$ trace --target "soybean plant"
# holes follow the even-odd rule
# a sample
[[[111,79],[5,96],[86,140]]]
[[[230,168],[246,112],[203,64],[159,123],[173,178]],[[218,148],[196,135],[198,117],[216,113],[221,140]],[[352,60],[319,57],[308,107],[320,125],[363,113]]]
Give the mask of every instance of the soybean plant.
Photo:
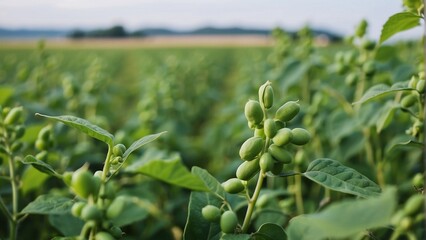
[[[57,237],[54,239],[98,239],[102,240],[111,239],[120,239],[124,233],[120,227],[120,223],[128,221],[126,215],[122,215],[126,208],[131,208],[131,201],[125,196],[117,196],[113,178],[119,171],[131,153],[146,144],[158,138],[162,133],[154,134],[143,137],[132,144],[127,148],[123,144],[114,142],[114,136],[105,130],[91,123],[84,119],[72,116],[51,116],[36,114],[39,116],[55,120],[77,129],[86,134],[107,144],[108,148],[105,160],[103,165],[103,169],[97,170],[94,174],[86,163],[77,170],[66,171],[60,174],[54,170],[52,166],[43,161],[50,141],[51,132],[51,127],[46,127],[41,130],[36,141],[36,146],[41,152],[35,156],[29,155],[25,158],[25,162],[32,165],[40,171],[56,177],[62,179],[76,198],[72,199],[51,195],[46,195],[40,196],[24,208],[23,212],[29,214],[70,214],[79,219],[84,223],[78,236]]]
[[[23,146],[23,142],[21,140],[25,132],[25,127],[23,123],[23,107],[3,108],[0,104],[0,175],[0,180],[5,180],[10,183],[11,197],[5,197],[3,192],[0,196],[0,209],[7,219],[9,227],[9,240],[15,240],[18,236],[18,224],[25,218],[25,214],[21,214],[19,206],[20,198],[20,179],[19,172],[20,167],[19,163],[22,159],[21,155],[21,150]]]
[[[208,193],[192,192],[189,207],[188,218],[184,234],[184,239],[284,239],[288,236],[296,240],[304,234],[303,229],[307,226],[294,218],[296,223],[289,227],[288,233],[284,230],[285,224],[277,216],[273,221],[258,216],[264,211],[269,211],[263,207],[267,204],[268,198],[260,199],[260,192],[268,188],[264,182],[266,178],[303,176],[327,188],[365,198],[379,196],[381,191],[379,186],[353,169],[344,166],[338,161],[325,158],[316,159],[310,163],[306,172],[302,173],[294,171],[292,163],[295,156],[294,151],[309,143],[313,136],[305,129],[300,127],[292,127],[292,121],[300,112],[300,106],[298,101],[288,101],[274,111],[274,93],[271,81],[268,81],[259,88],[257,100],[250,100],[245,104],[244,112],[249,127],[253,132],[253,136],[244,141],[239,151],[239,155],[242,161],[237,169],[234,177],[220,183],[205,170],[197,167],[192,167],[192,173],[200,177],[208,190]]]

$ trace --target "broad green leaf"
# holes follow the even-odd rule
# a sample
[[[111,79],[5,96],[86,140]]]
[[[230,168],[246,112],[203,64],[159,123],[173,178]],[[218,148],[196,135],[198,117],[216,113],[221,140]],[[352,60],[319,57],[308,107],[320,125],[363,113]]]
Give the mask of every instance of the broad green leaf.
[[[144,156],[140,161],[136,161],[125,169],[128,172],[138,173],[143,174],[162,181],[175,185],[197,191],[208,191],[207,187],[204,184],[200,179],[200,178],[190,172],[183,164],[179,155],[175,154],[171,156],[164,156],[161,154],[153,155],[148,152],[146,157]]]
[[[155,140],[163,134],[167,132],[160,132],[160,133],[149,135],[143,137],[136,141],[127,149],[123,155],[123,160],[125,161],[132,152],[138,149],[144,145],[149,143]]]
[[[71,239],[75,239],[71,236],[77,236],[80,234],[81,230],[84,225],[84,221],[78,218],[71,215],[71,213],[66,213],[68,214],[50,214],[48,218],[50,225],[57,229],[65,238],[66,239],[70,238]]]
[[[206,188],[207,187],[210,191],[210,192],[223,199],[225,199],[225,195],[226,195],[225,191],[222,186],[217,180],[216,178],[211,175],[208,171],[203,169],[196,166],[195,165],[192,169],[192,173],[200,178],[203,182]]]
[[[124,205],[123,210],[116,218],[112,219],[113,224],[120,227],[145,219],[149,215],[149,211],[147,211],[151,208],[151,204],[146,200],[135,197],[127,196],[120,196],[116,198],[122,198]]]
[[[222,201],[212,194],[207,192],[201,192],[193,191],[190,196],[188,215],[183,235],[183,240],[191,240],[195,239],[200,240],[216,240],[220,239],[221,233],[219,223],[212,223],[203,218],[201,212],[203,207],[207,205],[212,205],[220,207],[222,203]]]
[[[376,127],[378,134],[392,122],[393,116],[395,111],[398,107],[398,105],[393,104],[389,102],[387,102],[385,106],[381,109],[379,114],[379,118],[376,122]]]
[[[392,15],[383,26],[382,29],[380,39],[380,43],[382,43],[397,33],[413,28],[420,25],[420,21],[421,17],[417,15],[410,12],[403,12]]]
[[[324,239],[347,238],[364,231],[370,229],[387,226],[389,224],[395,208],[397,204],[396,195],[396,189],[392,188],[386,190],[378,197],[359,200],[348,200],[335,203],[326,208],[322,211],[318,213],[297,216],[291,220],[287,230],[288,238],[292,240],[297,240]]]
[[[286,91],[286,90],[294,85],[299,83],[300,79],[304,78],[303,77],[309,69],[311,67],[309,63],[305,62],[297,61],[292,59],[287,62],[286,63],[280,76],[278,76],[278,80],[280,80],[281,86],[282,91]]]
[[[34,200],[35,201],[29,203],[21,212],[23,214],[64,214],[69,213],[71,208],[74,203],[75,202],[71,199],[65,197],[50,195],[42,195],[38,197]]]
[[[252,235],[246,234],[228,234],[224,235],[221,239],[222,240],[248,240],[252,239],[251,236]]]
[[[412,149],[416,149],[423,150],[424,148],[424,143],[420,142],[417,141],[413,136],[407,135],[403,135],[397,136],[390,140],[387,147],[386,148],[385,152],[388,154],[394,154],[393,150],[404,149],[408,150]]]
[[[389,86],[385,84],[380,84],[372,86],[371,88],[366,91],[359,101],[353,103],[354,105],[357,104],[362,104],[375,99],[383,96],[387,94],[399,91],[414,90],[411,88],[409,88],[405,82],[398,82],[391,86]]]
[[[356,195],[365,198],[373,196],[377,196],[381,190],[379,186],[360,173],[353,169],[343,165],[339,162],[331,159],[322,158],[313,161],[309,165],[307,171],[303,175],[308,178],[317,183],[327,188],[337,191]]]
[[[264,223],[258,230],[258,231],[253,234],[254,240],[272,240],[279,239],[283,240],[287,239],[287,237],[286,233],[282,227],[281,226],[274,223]]]
[[[42,186],[42,185],[49,177],[50,176],[41,172],[35,168],[31,167],[28,167],[24,172],[22,176],[22,188],[21,188],[24,195],[33,190],[38,189]]]
[[[50,116],[37,113],[36,112],[36,116],[39,116],[59,121],[67,125],[75,128],[90,136],[106,143],[111,146],[113,143],[114,138],[112,134],[105,130],[95,125],[84,119],[73,116],[66,115],[60,116]]]
[[[56,172],[50,165],[42,161],[37,159],[33,156],[31,155],[27,155],[21,162],[24,164],[28,165],[32,165],[35,168],[41,172],[46,173],[46,174],[60,178],[61,178],[61,175]]]
[[[14,94],[14,87],[5,86],[1,86],[3,87],[0,87],[0,105],[1,105],[5,104],[8,99]]]

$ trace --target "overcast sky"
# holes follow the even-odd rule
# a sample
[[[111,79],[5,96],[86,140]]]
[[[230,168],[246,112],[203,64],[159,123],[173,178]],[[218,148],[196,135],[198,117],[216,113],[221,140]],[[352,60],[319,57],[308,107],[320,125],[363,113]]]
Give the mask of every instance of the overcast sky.
[[[205,26],[228,27],[233,26],[263,28],[271,28],[278,26],[291,30],[295,30],[306,24],[316,28],[327,29],[342,34],[352,33],[354,28],[360,20],[364,18],[368,20],[370,24],[369,37],[378,38],[382,26],[389,16],[402,10],[402,0],[396,0],[243,0],[0,0],[0,27],[13,28],[37,28],[72,29],[77,28],[90,29],[102,27],[108,27],[114,24],[121,24],[130,30],[149,27],[169,27],[182,30],[186,30]],[[413,37],[422,35],[423,28],[419,27],[412,31],[400,34]]]

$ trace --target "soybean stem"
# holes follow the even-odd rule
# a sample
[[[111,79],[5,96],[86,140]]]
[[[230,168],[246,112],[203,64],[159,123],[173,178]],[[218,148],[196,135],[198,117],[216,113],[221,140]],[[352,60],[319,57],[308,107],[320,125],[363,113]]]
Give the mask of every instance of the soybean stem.
[[[251,217],[253,213],[254,208],[259,195],[261,189],[263,184],[263,181],[265,177],[265,173],[262,171],[260,171],[256,187],[254,192],[253,195],[249,201],[248,207],[245,218],[243,224],[242,229],[242,233],[243,233],[247,232],[250,225]]]
[[[298,174],[294,176],[295,178],[295,191],[296,205],[298,214],[303,214],[304,212],[303,199],[302,192],[301,179],[301,175]],[[296,170],[297,171],[299,171],[298,167]]]
[[[13,159],[13,155],[8,141],[6,141],[5,144],[8,153],[8,160],[9,168],[10,180],[12,191],[12,213],[8,215],[12,218],[10,219],[9,220],[9,227],[10,225],[9,232],[9,239],[11,240],[15,240],[17,236],[17,227],[18,203],[19,197],[18,192],[18,188],[16,176],[16,168],[15,163]],[[9,139],[6,133],[5,135],[5,139]]]

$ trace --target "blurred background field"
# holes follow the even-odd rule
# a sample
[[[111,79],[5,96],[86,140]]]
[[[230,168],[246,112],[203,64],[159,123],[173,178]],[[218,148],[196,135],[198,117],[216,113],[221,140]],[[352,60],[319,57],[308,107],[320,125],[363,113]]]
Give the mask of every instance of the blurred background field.
[[[93,171],[102,168],[105,147],[98,142],[63,126],[35,117],[36,112],[52,115],[72,115],[87,119],[114,134],[117,142],[121,142],[128,146],[132,141],[148,134],[164,131],[169,133],[133,156],[127,165],[149,159],[173,160],[178,159],[189,169],[193,166],[204,167],[221,181],[233,176],[240,161],[238,151],[242,143],[251,133],[244,116],[244,106],[247,100],[257,98],[258,87],[269,79],[274,85],[276,106],[293,99],[301,103],[301,115],[292,122],[292,127],[303,126],[312,133],[313,139],[304,149],[302,162],[291,164],[288,169],[305,169],[311,160],[322,157],[332,158],[356,169],[383,187],[390,185],[398,186],[400,207],[416,192],[412,183],[413,175],[424,173],[422,149],[406,142],[415,141],[424,142],[422,133],[407,135],[414,121],[399,105],[403,94],[387,95],[375,101],[360,105],[354,105],[370,87],[381,83],[390,86],[400,82],[407,84],[413,76],[419,76],[424,69],[423,40],[418,37],[395,40],[382,45],[377,45],[377,32],[367,28],[367,34],[361,37],[353,36],[359,18],[350,31],[335,39],[308,26],[301,26],[291,31],[274,28],[266,35],[217,35],[151,36],[139,38],[90,38],[0,39],[0,106],[24,106],[27,128],[23,153],[36,154],[34,146],[38,131],[47,124],[53,124],[56,140],[53,153],[47,161],[61,173],[76,169],[88,162]],[[189,191],[142,175],[123,172],[117,182],[119,194],[136,196],[149,205],[140,206],[141,215],[132,223],[122,227],[128,234],[124,239],[180,239],[186,220]],[[326,191],[318,186],[303,180],[301,192],[305,201],[301,212],[294,199],[294,181],[271,179],[267,184],[270,189],[282,191],[285,197],[277,195],[274,207],[287,214],[277,220],[285,226],[292,215],[315,212],[320,201],[338,201],[351,196]],[[26,168],[21,168],[23,196],[19,205],[24,206],[37,196],[43,194],[69,195],[62,182]],[[32,235],[44,239],[57,235],[76,234],[78,229],[68,229],[70,216],[59,219],[32,214],[22,224],[20,231],[23,240]],[[420,239],[425,236],[422,217],[419,221],[415,222],[408,229]],[[373,61],[374,71],[367,75],[364,64]],[[2,193],[11,192],[6,181],[0,181]],[[386,229],[375,233],[380,237],[390,237]],[[363,45],[366,40],[374,43],[373,48],[367,49]],[[6,231],[0,228],[0,239],[6,236]],[[2,215],[0,225],[4,225],[6,220]],[[263,216],[275,221],[274,216]],[[0,171],[6,172],[5,167],[0,167]]]

